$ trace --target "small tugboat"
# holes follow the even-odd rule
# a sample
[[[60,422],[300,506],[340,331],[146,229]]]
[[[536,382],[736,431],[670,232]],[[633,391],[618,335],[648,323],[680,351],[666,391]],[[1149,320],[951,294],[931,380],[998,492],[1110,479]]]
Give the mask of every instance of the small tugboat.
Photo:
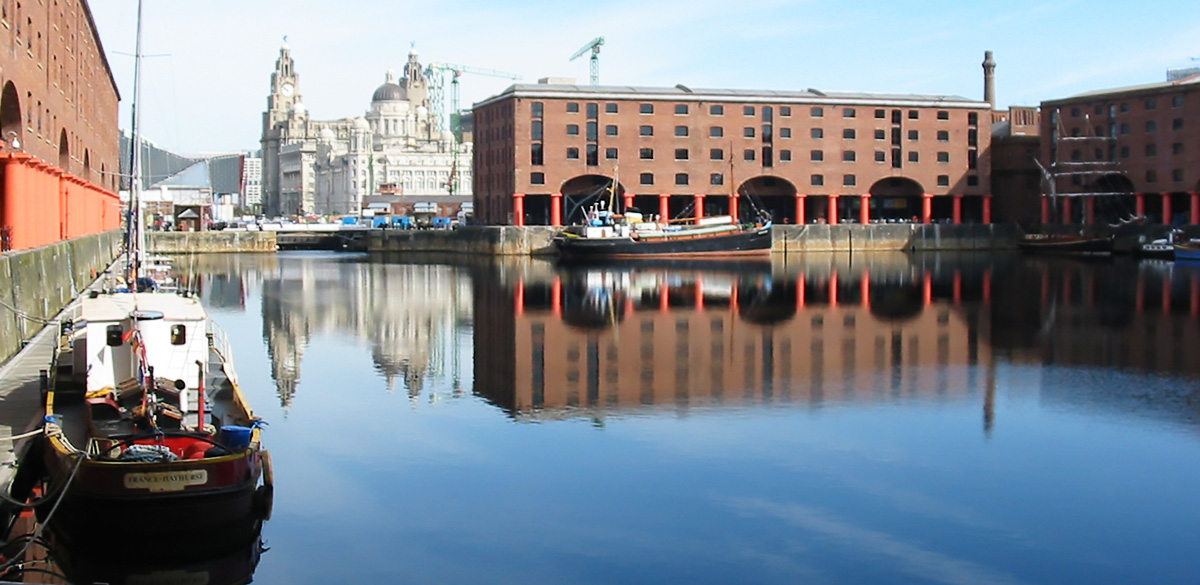
[[[1180,261],[1196,262],[1200,261],[1200,239],[1176,239],[1173,244],[1174,254],[1175,260]]]
[[[762,256],[771,254],[771,222],[744,226],[739,224],[729,215],[666,221],[649,221],[636,209],[628,209],[622,214],[614,214],[598,205],[588,211],[583,224],[567,227],[555,237],[555,246],[564,260],[659,258],[725,258],[733,256]]]

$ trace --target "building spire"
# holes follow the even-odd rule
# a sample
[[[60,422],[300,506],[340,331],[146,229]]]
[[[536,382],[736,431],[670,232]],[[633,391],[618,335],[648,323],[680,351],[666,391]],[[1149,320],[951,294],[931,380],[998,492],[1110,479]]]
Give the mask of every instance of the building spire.
[[[984,71],[984,101],[988,102],[993,110],[996,108],[995,89],[995,80],[994,76],[996,64],[993,58],[993,52],[990,50],[985,51],[985,58],[982,64]]]

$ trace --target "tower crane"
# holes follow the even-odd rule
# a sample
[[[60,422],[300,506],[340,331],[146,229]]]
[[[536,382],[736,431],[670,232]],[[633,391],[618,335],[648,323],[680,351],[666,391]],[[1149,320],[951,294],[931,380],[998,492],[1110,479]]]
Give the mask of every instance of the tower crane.
[[[599,85],[599,55],[601,46],[604,44],[604,37],[601,36],[594,39],[579,49],[569,60],[573,61],[588,52],[591,51],[590,64],[590,81],[591,85]]]
[[[458,193],[458,161],[462,139],[459,78],[466,73],[520,80],[520,75],[502,71],[463,65],[435,62],[428,65],[426,69],[426,76],[429,82],[429,90],[430,104],[438,121],[440,131],[447,130],[447,118],[449,118],[449,126],[454,138],[451,145],[452,151],[452,166],[449,178],[445,185],[450,195]],[[449,97],[445,92],[445,77],[451,77]]]

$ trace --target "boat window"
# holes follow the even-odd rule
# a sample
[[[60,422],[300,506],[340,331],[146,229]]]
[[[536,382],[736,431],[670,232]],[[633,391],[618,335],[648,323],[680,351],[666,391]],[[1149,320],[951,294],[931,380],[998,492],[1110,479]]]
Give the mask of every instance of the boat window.
[[[109,347],[117,347],[123,345],[123,332],[120,325],[109,325],[106,329],[106,342]]]
[[[186,326],[182,324],[176,324],[171,326],[170,333],[170,340],[172,345],[184,345],[186,341]]]

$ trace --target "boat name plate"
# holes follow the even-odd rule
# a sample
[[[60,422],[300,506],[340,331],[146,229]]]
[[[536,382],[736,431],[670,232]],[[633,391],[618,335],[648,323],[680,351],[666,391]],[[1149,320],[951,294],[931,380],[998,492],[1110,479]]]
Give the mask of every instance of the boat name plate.
[[[181,491],[192,485],[204,485],[208,480],[208,470],[202,469],[198,470],[192,470],[165,472],[141,473],[129,473],[124,476],[124,487],[128,489],[147,489],[151,492]]]

